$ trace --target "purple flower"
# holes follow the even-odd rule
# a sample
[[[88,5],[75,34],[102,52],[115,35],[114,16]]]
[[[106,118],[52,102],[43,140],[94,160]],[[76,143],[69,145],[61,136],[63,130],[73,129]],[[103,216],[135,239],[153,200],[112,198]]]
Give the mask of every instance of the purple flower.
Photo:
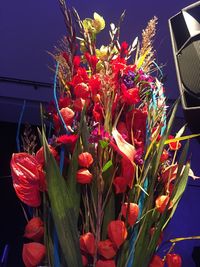
[[[134,86],[135,73],[131,71],[128,71],[128,74],[123,75],[122,79],[124,83],[128,89],[133,88]]]

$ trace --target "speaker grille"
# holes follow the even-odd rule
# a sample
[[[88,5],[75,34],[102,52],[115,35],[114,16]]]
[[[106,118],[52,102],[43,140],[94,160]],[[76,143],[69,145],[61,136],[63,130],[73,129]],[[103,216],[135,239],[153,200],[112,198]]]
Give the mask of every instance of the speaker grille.
[[[182,50],[178,56],[178,61],[180,72],[181,79],[186,90],[190,93],[198,97],[200,97],[200,40],[197,40],[190,44]]]

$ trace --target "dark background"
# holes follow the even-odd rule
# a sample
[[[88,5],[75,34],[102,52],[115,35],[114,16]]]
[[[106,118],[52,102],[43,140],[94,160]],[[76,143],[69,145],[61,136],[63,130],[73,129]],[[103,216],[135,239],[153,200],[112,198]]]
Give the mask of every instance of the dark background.
[[[24,101],[26,99],[26,104],[22,119],[22,123],[28,122],[34,125],[39,124],[39,102],[46,103],[53,98],[52,88],[53,76],[53,61],[48,52],[53,52],[55,46],[65,33],[65,27],[62,15],[56,0],[28,0],[13,1],[1,0],[0,9],[0,131],[0,210],[1,217],[0,222],[0,254],[5,244],[9,244],[9,258],[8,267],[15,266],[23,266],[20,260],[23,233],[25,221],[20,204],[15,195],[12,184],[9,165],[11,154],[16,151],[16,141],[17,123],[19,119]],[[107,23],[107,29],[99,36],[100,44],[106,45],[108,41],[108,27],[111,22],[117,23],[122,12],[126,8],[126,16],[122,26],[121,41],[132,42],[136,36],[141,37],[141,33],[151,18],[156,15],[158,19],[157,34],[155,40],[155,46],[158,64],[163,63],[165,66],[163,70],[165,77],[166,96],[173,101],[179,96],[168,25],[168,19],[185,7],[195,2],[187,0],[177,1],[146,1],[142,0],[138,1],[132,0],[123,1],[105,0],[98,1],[90,0],[66,1],[70,7],[74,6],[78,11],[81,18],[91,17],[95,11],[104,17]],[[199,208],[200,198],[200,185],[198,180],[194,181],[190,178],[189,183],[176,213],[169,225],[165,234],[165,239],[187,236],[200,235],[200,212]],[[176,245],[176,251],[183,256],[183,267],[195,267],[192,258],[192,253],[194,246],[200,246],[200,240],[182,242]],[[200,162],[199,144],[198,140],[192,140],[190,146],[190,153],[192,157],[192,168],[196,175],[200,176],[199,166]],[[176,129],[180,128],[185,122],[180,105],[176,120]]]

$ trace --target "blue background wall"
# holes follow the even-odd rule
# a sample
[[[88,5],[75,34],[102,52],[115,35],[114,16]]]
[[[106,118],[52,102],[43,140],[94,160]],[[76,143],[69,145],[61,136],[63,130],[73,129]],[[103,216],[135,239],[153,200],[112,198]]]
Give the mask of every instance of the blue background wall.
[[[43,82],[52,83],[53,79],[53,73],[51,69],[53,66],[53,61],[47,51],[52,52],[55,46],[65,33],[65,27],[62,15],[59,9],[58,1],[54,0],[28,0],[13,1],[1,0],[0,9],[0,76]],[[176,99],[179,95],[168,27],[168,19],[185,7],[195,2],[188,0],[161,1],[129,0],[124,1],[116,0],[103,0],[99,1],[93,0],[75,0],[73,1],[67,1],[69,6],[74,6],[78,11],[81,18],[92,17],[93,12],[95,11],[104,16],[108,26],[110,22],[117,23],[119,17],[123,10],[126,9],[126,16],[122,26],[121,41],[125,40],[131,42],[136,36],[140,37],[142,31],[145,27],[147,23],[155,14],[158,18],[157,34],[155,40],[155,48],[157,52],[157,63],[166,65],[163,71],[167,78],[165,84],[167,97],[171,99]],[[39,118],[38,105],[39,101],[48,102],[52,97],[52,88],[37,87],[0,82],[0,121],[16,122],[19,117],[23,100],[27,99],[27,105],[23,122],[26,121],[37,123]],[[200,217],[199,212],[200,194],[199,181],[194,181],[190,179],[187,189],[177,211],[166,232],[166,239],[174,237],[200,235]],[[183,257],[183,267],[195,267],[191,257],[194,244],[200,247],[200,241],[187,241],[177,244],[176,249]],[[197,175],[200,176],[199,161],[200,156],[199,149],[199,143],[194,139],[191,143],[192,164],[192,168]],[[108,42],[108,30],[99,35],[100,43],[105,44]],[[184,120],[181,110],[178,115],[177,124],[183,124]]]

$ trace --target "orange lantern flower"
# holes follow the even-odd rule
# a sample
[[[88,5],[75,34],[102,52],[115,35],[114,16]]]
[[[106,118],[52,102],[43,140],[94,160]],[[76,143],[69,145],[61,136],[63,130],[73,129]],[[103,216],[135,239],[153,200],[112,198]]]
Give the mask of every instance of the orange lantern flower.
[[[80,249],[84,252],[91,254],[89,255],[94,255],[95,251],[95,240],[94,235],[90,232],[87,233],[82,235],[81,234],[79,241],[80,245]]]
[[[121,210],[122,212],[123,217],[126,218],[126,217],[128,218],[128,222],[130,226],[133,226],[135,223],[138,217],[139,213],[139,208],[137,204],[133,203],[130,203],[128,206],[128,203],[124,203],[122,206]]]
[[[119,176],[117,178],[116,176],[113,182],[113,184],[115,188],[115,192],[116,194],[123,193],[126,191],[128,183],[126,182],[128,182],[126,178]]]
[[[150,263],[149,267],[164,267],[164,262],[158,255],[154,255]]]
[[[90,170],[86,169],[82,168],[84,169],[80,169],[77,171],[76,178],[77,182],[81,184],[86,184],[90,183],[93,177],[93,175],[88,171]]]
[[[108,226],[108,235],[109,239],[113,242],[116,247],[119,248],[124,241],[126,240],[127,236],[127,230],[124,222],[120,220],[114,220],[116,221],[111,221]]]
[[[109,259],[113,258],[116,254],[116,250],[114,249],[113,244],[108,238],[107,240],[101,241],[98,242],[98,253],[102,256],[107,259]]]
[[[182,260],[180,255],[176,254],[167,254],[166,257],[167,266],[170,267],[181,267],[182,265]]]
[[[32,243],[28,243],[23,245],[23,249],[22,254],[23,261],[26,267],[35,267],[39,265],[42,261],[44,258],[46,253],[46,249],[44,245],[39,243],[34,242]]]
[[[62,108],[60,111],[61,115],[62,116],[64,121],[66,125],[71,125],[73,121],[74,117],[75,114],[73,110],[67,107],[64,107],[66,108]]]
[[[86,256],[82,254],[81,256],[82,260],[82,264],[84,267],[88,265],[88,260]]]
[[[157,207],[158,212],[163,213],[165,210],[168,204],[169,200],[170,199],[168,195],[163,195],[159,196],[156,200],[156,204],[155,202],[156,205],[156,209]],[[172,207],[172,203],[171,201],[168,209],[170,209]]]
[[[41,241],[44,235],[44,224],[40,217],[34,217],[28,222],[25,228],[24,238],[25,237],[31,239],[37,242]]]
[[[78,162],[81,167],[85,167],[86,168],[90,167],[90,166],[93,162],[93,158],[91,154],[87,152],[82,152],[84,153],[79,154],[78,158]]]
[[[114,260],[98,260],[95,267],[116,267],[115,262]]]

